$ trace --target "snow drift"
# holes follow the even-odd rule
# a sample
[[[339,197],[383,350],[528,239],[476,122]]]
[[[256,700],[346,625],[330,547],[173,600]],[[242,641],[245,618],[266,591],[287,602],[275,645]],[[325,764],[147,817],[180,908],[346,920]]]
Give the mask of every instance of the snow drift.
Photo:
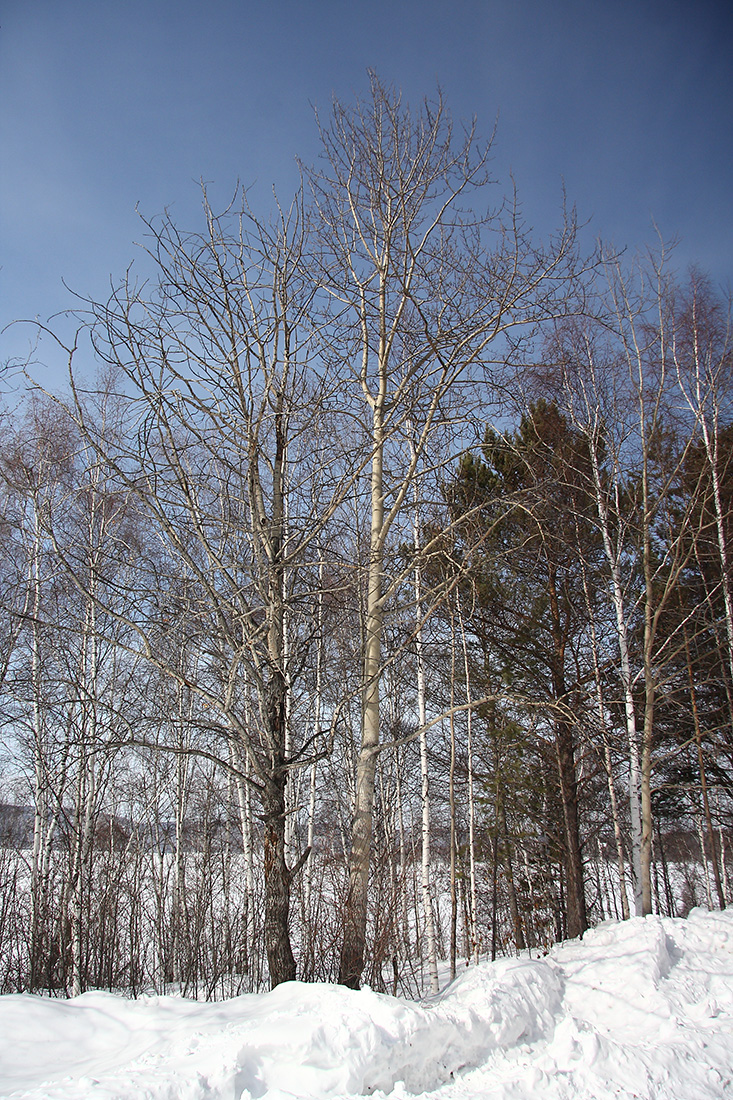
[[[506,959],[465,970],[440,996],[419,1003],[334,986],[288,983],[271,992],[208,1005],[162,996],[131,1001],[105,993],[88,993],[67,1002],[20,994],[0,997],[0,1097],[16,1100],[286,1100],[295,1097],[313,1100],[368,1095],[401,1097],[429,1093],[436,1100],[482,1096],[500,1100],[618,1098],[658,1100],[715,1100],[733,1094],[733,915],[695,910],[687,920],[654,917],[601,925],[580,940],[561,944],[544,959]]]

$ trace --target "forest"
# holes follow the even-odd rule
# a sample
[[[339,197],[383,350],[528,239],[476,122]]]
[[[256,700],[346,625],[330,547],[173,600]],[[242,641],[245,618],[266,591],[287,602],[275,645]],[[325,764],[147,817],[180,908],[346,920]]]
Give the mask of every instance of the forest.
[[[67,388],[51,393],[32,364],[10,363],[0,459],[0,694],[0,990],[76,994],[90,988],[225,997],[299,978],[415,994],[438,989],[438,965],[522,951],[539,954],[609,917],[684,913],[695,903],[723,909],[729,900],[733,806],[733,361],[729,302],[700,271],[678,272],[666,244],[636,255],[598,245],[586,255],[573,209],[564,210],[551,240],[535,240],[513,191],[503,197],[491,174],[491,143],[454,122],[439,94],[414,112],[373,75],[370,94],[319,119],[321,154],[293,198],[262,218],[242,191],[219,213],[203,188],[201,226],[187,231],[168,214],[145,221],[145,253],[102,301],[80,300],[73,324],[43,331],[68,368]]]

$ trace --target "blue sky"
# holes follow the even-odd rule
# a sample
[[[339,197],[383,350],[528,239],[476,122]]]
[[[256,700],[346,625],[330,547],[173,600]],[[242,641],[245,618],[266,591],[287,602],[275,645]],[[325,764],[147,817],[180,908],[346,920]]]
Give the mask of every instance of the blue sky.
[[[99,298],[135,257],[142,230],[135,207],[152,217],[168,206],[183,229],[198,228],[198,179],[210,181],[215,202],[225,203],[239,180],[250,188],[254,208],[267,214],[273,184],[284,198],[297,184],[296,156],[309,163],[319,153],[313,107],[326,114],[333,94],[346,102],[367,89],[367,68],[401,87],[407,101],[415,102],[441,85],[455,119],[476,117],[484,135],[498,122],[492,171],[505,186],[513,172],[527,219],[543,237],[559,223],[562,187],[593,235],[634,250],[654,241],[653,221],[665,238],[679,238],[675,262],[682,270],[693,261],[725,287],[733,285],[733,7],[730,3],[627,0],[368,0],[124,0],[4,0],[0,8],[0,328],[17,317],[47,317],[74,304],[62,281],[81,293]],[[0,362],[25,354],[31,334],[15,326],[0,336]],[[52,348],[43,345],[38,356],[58,371]]]

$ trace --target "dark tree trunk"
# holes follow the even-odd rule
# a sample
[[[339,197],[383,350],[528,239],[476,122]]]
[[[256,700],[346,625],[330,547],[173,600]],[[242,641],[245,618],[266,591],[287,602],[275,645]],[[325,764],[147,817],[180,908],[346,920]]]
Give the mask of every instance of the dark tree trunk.
[[[509,904],[514,930],[515,944],[518,951],[525,950],[527,946],[515,887],[510,840],[507,823],[505,805],[502,797],[500,801],[500,815],[502,834],[502,848],[503,860],[506,878]]]
[[[563,814],[565,851],[567,924],[568,938],[574,938],[583,934],[588,926],[584,887],[584,875],[578,813],[578,798],[573,737],[569,722],[559,719],[555,726],[556,748]]]
[[[359,787],[356,810],[352,830],[352,845],[349,887],[344,914],[344,936],[340,960],[339,982],[352,989],[359,989],[364,965],[366,946],[368,874],[371,846],[376,756],[368,758],[363,752],[359,772]]]
[[[588,928],[584,886],[584,875],[578,811],[578,795],[573,732],[571,722],[561,712],[555,719],[555,745],[563,815],[565,850],[567,934],[570,939],[581,936]],[[550,565],[549,574],[549,589],[554,649],[554,664],[552,676],[554,697],[559,707],[566,707],[568,698],[565,677],[565,643],[567,628],[560,610],[555,569]]]
[[[296,965],[290,941],[289,924],[291,874],[287,866],[285,856],[285,783],[273,783],[272,790],[268,795],[265,816],[264,843],[264,866],[265,910],[264,933],[271,985],[274,989],[279,983],[296,979]]]
[[[285,680],[280,671],[275,671],[269,684],[267,714],[271,752],[271,773],[262,794],[264,814],[264,865],[265,911],[264,932],[271,987],[296,978],[296,965],[291,945],[289,928],[291,872],[287,866],[285,845],[286,795],[287,774],[284,757],[284,733],[286,690]]]

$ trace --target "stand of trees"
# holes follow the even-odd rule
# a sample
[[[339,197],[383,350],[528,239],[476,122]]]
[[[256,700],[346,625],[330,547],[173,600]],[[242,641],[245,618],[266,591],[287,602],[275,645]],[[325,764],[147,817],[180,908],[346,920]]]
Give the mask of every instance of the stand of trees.
[[[68,354],[70,393],[51,396],[34,387],[21,411],[5,415],[2,455],[0,686],[3,698],[0,936],[2,989],[165,988],[221,996],[301,977],[420,991],[424,966],[435,989],[438,958],[541,947],[611,914],[643,913],[704,901],[726,905],[733,768],[733,595],[729,546],[733,492],[729,312],[700,274],[676,283],[661,254],[623,268],[613,255],[579,261],[572,217],[544,248],[525,235],[515,202],[485,213],[488,151],[470,130],[457,132],[440,97],[413,114],[374,77],[369,96],[321,123],[323,158],[289,206],[265,223],[243,203],[217,215],[203,194],[203,231],[186,234],[167,216],[147,224],[149,280],[124,279],[106,302],[87,302]],[[84,383],[75,364],[88,338],[100,373]]]

